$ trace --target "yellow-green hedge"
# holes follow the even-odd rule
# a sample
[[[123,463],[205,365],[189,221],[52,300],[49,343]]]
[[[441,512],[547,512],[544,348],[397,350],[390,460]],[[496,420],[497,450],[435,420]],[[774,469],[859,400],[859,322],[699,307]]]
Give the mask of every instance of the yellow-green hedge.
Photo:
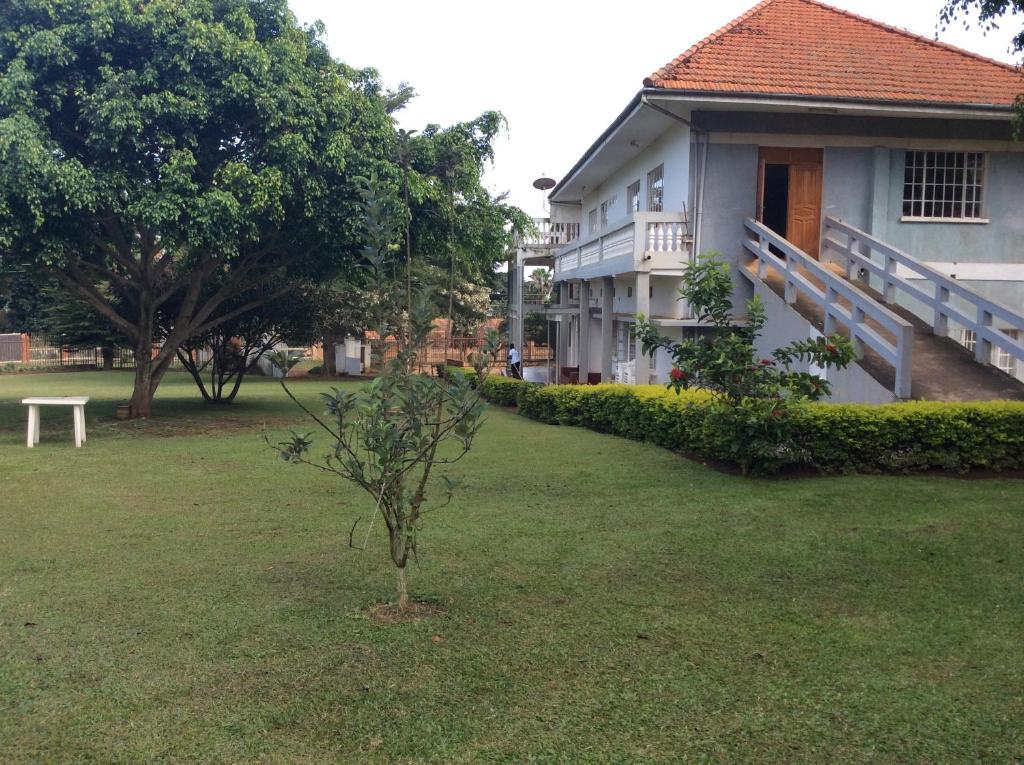
[[[963,472],[973,469],[1024,469],[1024,402],[993,402],[959,403],[913,402],[887,405],[809,404],[796,408],[791,429],[791,442],[781,446],[778,455],[766,469],[775,470],[788,465],[810,466],[825,472],[909,472],[936,470]],[[539,386],[510,380],[518,388],[516,401],[522,414],[542,422],[585,427],[716,460],[737,462],[729,434],[715,423],[722,410],[713,405],[709,396],[699,390],[677,394],[658,386]],[[507,391],[501,403],[509,400]]]
[[[501,406],[516,406],[520,390],[531,384],[519,379],[491,374],[485,379],[482,390],[483,397],[492,403]]]

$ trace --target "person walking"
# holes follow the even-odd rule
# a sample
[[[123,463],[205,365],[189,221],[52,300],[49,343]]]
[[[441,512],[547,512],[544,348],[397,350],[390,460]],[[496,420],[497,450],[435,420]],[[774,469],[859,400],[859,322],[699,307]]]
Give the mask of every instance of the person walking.
[[[514,344],[510,344],[508,355],[509,367],[511,372],[511,376],[516,379],[522,379],[522,372],[521,357],[519,352],[516,348]]]

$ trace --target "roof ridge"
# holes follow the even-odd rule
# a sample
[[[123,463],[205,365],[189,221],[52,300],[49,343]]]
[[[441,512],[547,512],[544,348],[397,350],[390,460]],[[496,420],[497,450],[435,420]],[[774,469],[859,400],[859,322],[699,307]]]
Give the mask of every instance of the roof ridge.
[[[1000,61],[940,40],[922,35],[905,28],[893,25],[834,6],[820,0],[799,0],[802,2],[814,5],[897,34],[957,53],[982,62],[996,65],[1016,73],[1021,73],[1022,66]]]
[[[817,7],[904,37],[955,53],[968,58],[998,67],[1019,74],[1024,70],[1024,66],[1015,65],[993,59],[963,48],[932,38],[831,5],[820,0],[789,0]],[[643,80],[644,87],[653,87],[656,79],[663,79],[670,75],[669,69],[683,65],[686,61],[708,45],[720,39],[734,29],[762,12],[779,0],[762,0],[747,11],[700,40],[678,56]]]
[[[772,4],[777,0],[761,0],[756,5],[700,40],[678,56],[643,80],[643,86],[651,87],[655,78],[661,77],[668,74],[667,69],[674,66],[680,65],[709,44],[722,37],[733,29],[761,12],[768,6]]]

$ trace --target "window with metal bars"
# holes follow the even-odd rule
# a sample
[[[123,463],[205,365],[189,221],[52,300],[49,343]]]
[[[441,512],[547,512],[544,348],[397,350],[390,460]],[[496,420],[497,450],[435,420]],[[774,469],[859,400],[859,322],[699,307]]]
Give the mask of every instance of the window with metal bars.
[[[653,212],[663,212],[664,184],[664,166],[660,165],[649,172],[647,176],[648,211]]]
[[[985,168],[985,154],[979,152],[927,151],[906,151],[903,201],[903,217],[907,219],[930,220],[983,220],[983,192]]]
[[[597,231],[598,227],[598,211],[596,208],[589,211],[588,216],[588,233],[593,233]]]
[[[640,211],[640,180],[638,179],[627,188],[626,196],[627,206],[627,213],[638,212]]]

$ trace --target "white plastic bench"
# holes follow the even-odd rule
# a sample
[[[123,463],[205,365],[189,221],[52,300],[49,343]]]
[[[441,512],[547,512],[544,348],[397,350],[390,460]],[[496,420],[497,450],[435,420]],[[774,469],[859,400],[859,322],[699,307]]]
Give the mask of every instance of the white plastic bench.
[[[80,447],[86,440],[85,415],[85,404],[89,401],[89,397],[35,397],[23,399],[22,403],[28,406],[28,421],[27,444],[28,449],[39,443],[40,421],[40,406],[73,406],[74,437],[76,449]]]

